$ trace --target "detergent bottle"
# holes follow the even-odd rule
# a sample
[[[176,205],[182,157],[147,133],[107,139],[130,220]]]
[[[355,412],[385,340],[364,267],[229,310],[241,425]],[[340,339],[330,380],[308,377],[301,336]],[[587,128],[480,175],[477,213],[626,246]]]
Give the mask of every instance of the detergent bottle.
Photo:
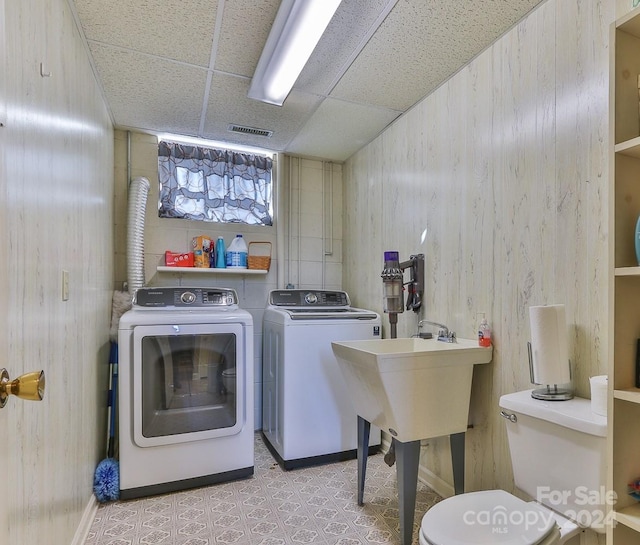
[[[247,267],[248,248],[242,234],[237,234],[233,241],[229,246],[226,252],[226,268],[246,269]]]

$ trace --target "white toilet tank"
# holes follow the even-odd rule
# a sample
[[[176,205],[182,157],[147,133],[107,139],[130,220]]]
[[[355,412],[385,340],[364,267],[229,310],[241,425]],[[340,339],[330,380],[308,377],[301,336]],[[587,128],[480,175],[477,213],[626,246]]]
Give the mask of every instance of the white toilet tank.
[[[592,413],[590,400],[577,398],[566,401],[544,401],[531,398],[531,390],[504,395],[500,399],[501,414],[507,419],[507,432],[516,487],[539,502],[564,515],[583,527],[589,527],[602,534],[605,527],[606,503],[611,500],[606,493],[606,440],[607,428],[606,417]]]

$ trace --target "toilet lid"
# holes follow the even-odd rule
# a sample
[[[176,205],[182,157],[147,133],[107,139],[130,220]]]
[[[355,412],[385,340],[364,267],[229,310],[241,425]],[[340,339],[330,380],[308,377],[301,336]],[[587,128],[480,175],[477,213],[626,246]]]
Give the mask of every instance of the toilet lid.
[[[537,545],[554,529],[555,521],[552,512],[534,503],[528,503],[502,490],[492,490],[457,495],[439,502],[429,509],[422,519],[421,531],[428,542],[437,545]]]

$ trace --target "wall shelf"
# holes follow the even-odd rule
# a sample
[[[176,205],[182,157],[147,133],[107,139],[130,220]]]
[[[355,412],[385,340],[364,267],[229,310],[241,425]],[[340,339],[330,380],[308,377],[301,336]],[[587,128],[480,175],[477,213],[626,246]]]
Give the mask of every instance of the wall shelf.
[[[632,266],[628,267],[619,267],[615,268],[615,276],[640,276],[640,266]]]
[[[633,157],[640,158],[640,137],[635,137],[635,138],[620,143],[615,146],[615,153],[619,153],[625,155]]]
[[[162,266],[157,266],[157,272],[161,273],[184,274],[225,275],[266,275],[269,270],[253,269],[237,269],[215,268],[178,267]]]
[[[625,508],[619,511],[614,511],[614,517],[616,521],[636,531],[636,532],[640,532],[640,504],[636,504]]]
[[[629,389],[614,390],[614,398],[629,402],[636,403],[640,404],[640,388],[627,388]]]

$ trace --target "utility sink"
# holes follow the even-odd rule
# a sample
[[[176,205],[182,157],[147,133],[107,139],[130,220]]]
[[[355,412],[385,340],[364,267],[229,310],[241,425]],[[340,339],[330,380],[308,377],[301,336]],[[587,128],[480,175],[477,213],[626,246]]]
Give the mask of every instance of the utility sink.
[[[332,347],[358,415],[402,442],[406,442],[464,432],[467,430],[473,368],[474,364],[487,364],[492,358],[492,348],[479,347],[477,340],[457,338],[457,342],[449,343],[432,339],[410,338],[399,338],[336,342],[332,342]]]

